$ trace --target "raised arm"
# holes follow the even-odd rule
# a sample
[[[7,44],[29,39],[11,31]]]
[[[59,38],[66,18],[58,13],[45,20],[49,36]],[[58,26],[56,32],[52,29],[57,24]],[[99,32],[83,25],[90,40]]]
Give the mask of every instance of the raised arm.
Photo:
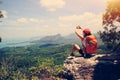
[[[75,30],[75,34],[82,40],[84,39],[82,35],[80,35],[78,31],[77,30],[77,29],[81,29],[81,30],[83,29],[79,26],[76,26]]]

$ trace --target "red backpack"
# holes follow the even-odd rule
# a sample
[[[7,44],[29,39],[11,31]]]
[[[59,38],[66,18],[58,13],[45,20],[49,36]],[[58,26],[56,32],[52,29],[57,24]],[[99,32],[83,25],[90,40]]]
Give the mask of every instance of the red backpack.
[[[88,54],[92,54],[96,52],[98,47],[97,43],[98,45],[96,37],[92,35],[90,35],[86,37],[86,45],[85,50]]]

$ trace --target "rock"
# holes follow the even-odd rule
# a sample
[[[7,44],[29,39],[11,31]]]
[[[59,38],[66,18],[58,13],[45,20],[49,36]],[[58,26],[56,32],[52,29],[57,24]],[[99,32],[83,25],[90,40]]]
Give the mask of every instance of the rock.
[[[97,54],[99,55],[94,55],[94,56],[90,58],[76,57],[69,57],[64,61],[64,65],[65,69],[68,73],[68,74],[72,74],[73,77],[74,78],[70,80],[116,80],[120,79],[120,56],[119,58],[120,54],[119,56],[115,54]],[[115,77],[113,74],[113,73],[117,74]],[[114,68],[111,68],[112,67]]]

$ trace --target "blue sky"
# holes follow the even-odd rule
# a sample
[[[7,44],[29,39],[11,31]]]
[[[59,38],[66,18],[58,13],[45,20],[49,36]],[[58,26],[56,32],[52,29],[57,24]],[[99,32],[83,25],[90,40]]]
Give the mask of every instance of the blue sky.
[[[104,13],[106,6],[106,1],[104,0],[63,0],[1,0],[2,2],[2,4],[0,4],[0,8],[2,11],[5,17],[0,19],[2,21],[0,24],[0,36],[6,39],[25,38],[29,38],[39,36],[44,37],[42,36],[58,34],[59,33],[63,35],[64,36],[74,32],[74,29],[76,25],[80,25],[84,27],[82,28],[86,28],[86,27],[90,28],[92,32],[96,32],[102,29],[102,14]]]

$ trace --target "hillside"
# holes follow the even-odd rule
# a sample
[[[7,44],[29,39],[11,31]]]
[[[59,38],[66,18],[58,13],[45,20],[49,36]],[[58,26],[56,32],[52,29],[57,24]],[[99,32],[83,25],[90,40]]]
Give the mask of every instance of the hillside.
[[[14,80],[18,79],[23,80],[23,79],[30,80],[30,79],[37,80],[44,78],[50,78],[55,79],[59,78],[60,74],[64,74],[63,65],[64,60],[66,59],[70,52],[71,46],[72,45],[53,45],[49,44],[49,46],[47,45],[41,46],[41,44],[36,44],[32,45],[19,47],[11,47],[1,48],[0,51],[0,80]]]

